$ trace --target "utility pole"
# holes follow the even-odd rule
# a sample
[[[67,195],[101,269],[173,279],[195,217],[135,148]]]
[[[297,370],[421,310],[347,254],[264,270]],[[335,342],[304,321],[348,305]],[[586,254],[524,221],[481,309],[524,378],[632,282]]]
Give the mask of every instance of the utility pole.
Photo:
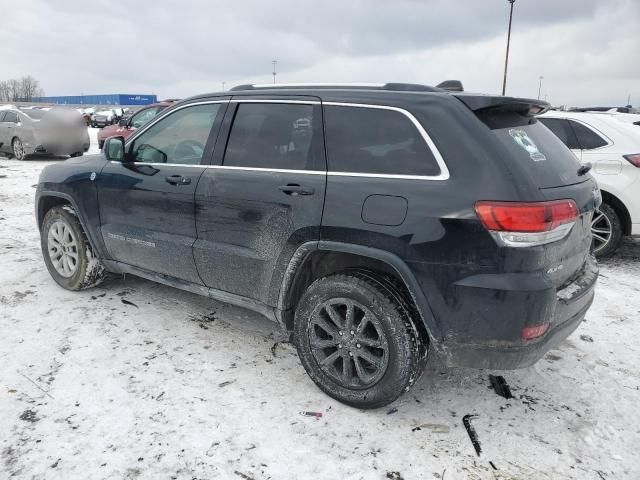
[[[631,105],[630,99],[630,95],[629,93],[627,101],[627,105]]]
[[[509,52],[512,20],[513,12],[513,5],[516,0],[507,0],[510,4],[510,12],[508,28],[508,33],[506,53],[505,60],[504,74],[503,81],[502,95],[505,96],[506,88],[507,72]]]
[[[225,86],[226,82],[224,81],[222,81],[222,91],[225,91]]]
[[[272,62],[273,66],[273,73],[272,71],[273,78],[273,82],[275,85],[276,81],[276,68],[277,60],[273,60]]]
[[[538,99],[540,99],[541,89],[542,81],[544,78],[543,76],[539,76],[539,84]]]

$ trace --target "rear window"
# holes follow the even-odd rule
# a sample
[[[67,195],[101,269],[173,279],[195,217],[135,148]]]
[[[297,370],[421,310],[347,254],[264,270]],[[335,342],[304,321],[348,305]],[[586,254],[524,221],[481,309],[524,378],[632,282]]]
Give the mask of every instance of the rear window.
[[[437,176],[440,170],[436,160],[421,134],[408,117],[402,113],[394,110],[368,107],[325,106],[325,127],[329,170],[336,172],[347,172],[371,174],[391,174],[426,176]]]
[[[530,124],[503,128],[492,130],[497,139],[508,151],[511,157],[529,172],[536,183],[540,188],[547,188],[578,183],[588,180],[589,176],[577,176],[580,165],[576,157],[551,131],[538,121],[533,120]]]

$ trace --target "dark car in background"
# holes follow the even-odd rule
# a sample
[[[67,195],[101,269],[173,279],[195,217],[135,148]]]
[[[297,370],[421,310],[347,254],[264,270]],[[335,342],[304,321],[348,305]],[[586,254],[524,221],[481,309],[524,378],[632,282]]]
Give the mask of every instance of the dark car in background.
[[[601,202],[596,184],[564,144],[536,119],[549,105],[536,100],[453,92],[421,85],[389,84],[374,86],[240,86],[229,92],[192,97],[167,109],[126,139],[112,136],[104,144],[104,155],[44,167],[36,191],[36,211],[44,261],[53,279],[65,289],[78,290],[99,284],[105,271],[135,275],[258,311],[290,331],[303,365],[312,380],[328,395],[354,407],[371,408],[384,406],[415,385],[430,354],[438,354],[450,365],[503,369],[529,366],[578,328],[592,302],[598,269],[590,250],[592,214]]]
[[[101,128],[110,125],[118,123],[123,114],[123,110],[120,108],[114,108],[112,109],[107,109],[99,110],[93,115],[92,122],[92,126],[95,128]]]
[[[113,136],[121,136],[126,139],[139,128],[151,120],[159,113],[169,106],[175,103],[175,99],[156,103],[143,108],[129,116],[126,115],[115,125],[106,126],[99,131],[97,136],[99,148],[102,149],[106,139]]]

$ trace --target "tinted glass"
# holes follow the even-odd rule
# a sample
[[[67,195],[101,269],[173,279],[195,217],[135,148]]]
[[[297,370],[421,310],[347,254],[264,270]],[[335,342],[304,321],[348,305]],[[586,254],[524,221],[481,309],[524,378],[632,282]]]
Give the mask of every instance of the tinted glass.
[[[132,161],[154,163],[189,164],[200,164],[206,144],[220,106],[216,103],[183,108],[162,119],[146,131],[139,137],[135,139],[131,153]]]
[[[324,110],[328,160],[329,170],[336,172],[346,172],[432,176],[440,174],[440,170],[434,157],[421,134],[407,116],[400,112],[391,110],[359,107],[326,106]]]
[[[604,146],[608,144],[603,138],[592,130],[581,123],[569,120],[569,122],[574,131],[579,143],[583,149],[591,149],[598,148]]]
[[[17,123],[18,121],[18,117],[16,112],[11,111],[7,111],[3,120],[5,122],[10,122]]]
[[[153,107],[139,112],[132,116],[131,120],[130,125],[136,128],[140,127],[147,123],[157,115],[157,113],[163,109],[163,107]]]
[[[534,182],[541,188],[546,188],[580,183],[588,179],[588,176],[577,176],[580,165],[574,154],[548,129],[538,122],[527,125],[497,129],[492,131],[498,141],[507,149],[508,153],[506,157],[518,162],[526,168]]]
[[[4,120],[5,112],[0,110],[0,122],[2,122]]]
[[[548,128],[570,149],[580,149],[580,146],[570,125],[567,120],[563,119],[543,118],[538,119]]]
[[[301,104],[273,104],[269,103],[259,104],[242,103],[238,105],[227,146],[223,165],[261,168],[294,169],[300,170],[313,168],[314,162],[311,145],[313,136],[313,106]]]

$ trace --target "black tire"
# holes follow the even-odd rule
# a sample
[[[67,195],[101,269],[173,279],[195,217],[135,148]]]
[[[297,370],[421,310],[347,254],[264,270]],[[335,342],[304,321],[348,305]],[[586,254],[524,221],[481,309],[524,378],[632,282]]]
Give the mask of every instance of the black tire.
[[[427,360],[428,340],[421,335],[413,322],[411,311],[391,283],[364,272],[348,272],[318,279],[307,288],[296,309],[294,327],[294,339],[300,359],[307,373],[318,387],[334,399],[351,406],[366,409],[382,407],[392,402],[416,383],[423,371]],[[353,330],[347,328],[340,337],[329,335],[315,322],[331,318],[324,308],[332,302],[344,302],[361,306],[363,314],[375,318],[376,326],[368,323],[364,329],[374,333],[378,344],[385,344],[381,349],[368,349],[369,353],[378,353],[377,359],[384,367],[377,369],[374,363],[362,363],[362,351],[369,346],[357,344],[359,325],[353,316]],[[345,370],[350,370],[360,378],[348,382],[344,381]],[[369,368],[366,372],[373,380],[369,383],[361,381],[359,371]],[[319,366],[321,361],[337,354],[336,361],[325,367]],[[314,348],[317,342],[336,342],[340,342],[337,346]],[[346,320],[347,306],[340,321]],[[330,322],[334,328],[339,323]],[[327,339],[318,338],[321,334]],[[356,336],[351,335],[352,331],[356,332]]]
[[[90,288],[99,284],[104,278],[104,268],[101,262],[94,254],[76,214],[75,210],[69,205],[52,207],[45,215],[41,229],[41,247],[44,260],[48,270],[53,279],[61,286],[66,289],[75,291]],[[76,247],[68,247],[75,255],[76,259],[72,273],[66,276],[60,273],[54,265],[50,251],[50,247],[59,251],[59,247],[54,246],[55,241],[50,241],[50,231],[54,225],[59,226],[63,224],[69,229],[71,237],[75,243]]]
[[[83,155],[83,152],[75,152],[70,155],[71,158],[74,158],[79,157]]]
[[[592,232],[594,236],[593,245],[593,252],[596,257],[603,258],[610,256],[619,248],[622,242],[624,234],[621,220],[615,209],[606,203],[602,203],[598,211],[594,212],[592,227]],[[602,242],[599,238],[605,238],[599,230],[603,231],[609,227],[611,233],[606,242]],[[598,220],[600,212],[605,218]]]
[[[13,157],[17,160],[21,161],[26,159],[27,156],[24,151],[24,147],[20,138],[18,137],[14,137],[11,142]]]

